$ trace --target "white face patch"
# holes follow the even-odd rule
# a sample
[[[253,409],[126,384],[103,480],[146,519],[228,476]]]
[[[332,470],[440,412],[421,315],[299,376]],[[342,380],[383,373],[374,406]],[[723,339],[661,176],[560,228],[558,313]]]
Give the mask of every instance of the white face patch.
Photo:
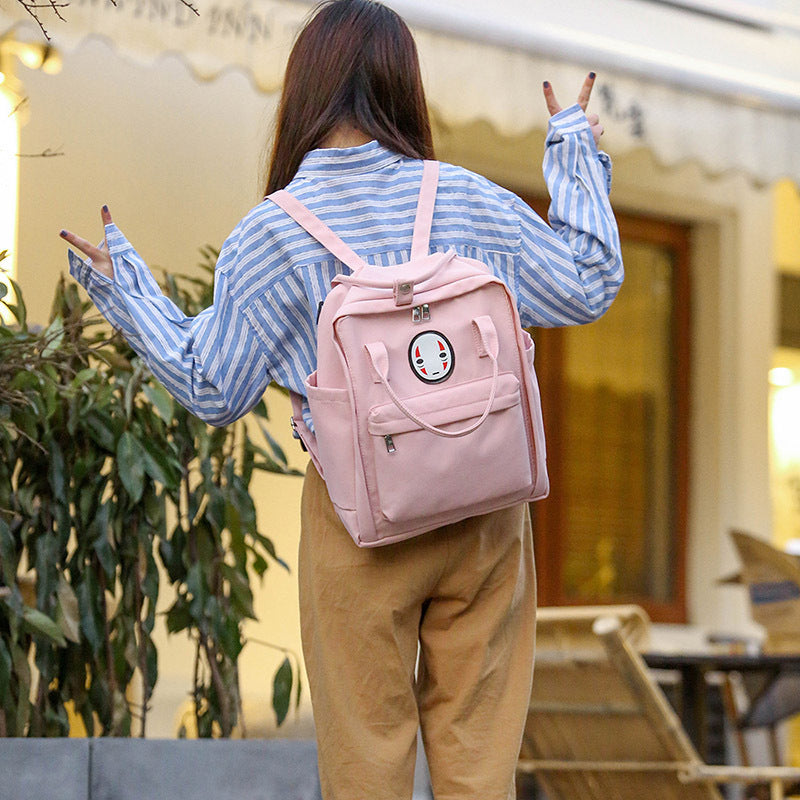
[[[450,343],[444,335],[436,331],[425,331],[414,337],[409,347],[408,355],[411,368],[419,379],[427,383],[437,383],[445,380],[451,375],[454,365],[454,354]]]

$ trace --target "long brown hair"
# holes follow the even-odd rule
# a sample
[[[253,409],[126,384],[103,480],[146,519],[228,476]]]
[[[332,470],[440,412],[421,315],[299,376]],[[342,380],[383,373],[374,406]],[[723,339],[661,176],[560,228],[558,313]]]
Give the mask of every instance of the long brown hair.
[[[348,123],[393,151],[412,158],[434,158],[433,143],[415,42],[406,24],[393,10],[374,0],[328,0],[317,7],[297,38],[289,58],[277,119],[275,138],[264,195],[285,187],[290,182],[307,152],[318,147],[340,123]]]

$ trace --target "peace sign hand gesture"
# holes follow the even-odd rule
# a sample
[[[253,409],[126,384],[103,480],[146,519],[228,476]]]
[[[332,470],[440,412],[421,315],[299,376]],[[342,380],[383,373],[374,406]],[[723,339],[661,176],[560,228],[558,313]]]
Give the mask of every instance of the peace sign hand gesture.
[[[577,102],[583,111],[586,111],[596,76],[595,72],[590,72],[585,80],[578,97]],[[544,96],[551,117],[563,109],[556,99],[552,86],[547,80],[543,85]],[[598,115],[594,114],[588,114],[587,118],[596,145],[599,145],[600,138],[604,132],[604,128],[600,123]]]
[[[90,258],[92,262],[92,267],[107,277],[113,279],[114,274],[112,262],[108,250],[107,243],[105,239],[100,247],[96,247],[87,240],[68,231],[62,229],[60,236]],[[111,223],[112,219],[107,206],[103,206],[101,212],[101,218],[104,226]]]

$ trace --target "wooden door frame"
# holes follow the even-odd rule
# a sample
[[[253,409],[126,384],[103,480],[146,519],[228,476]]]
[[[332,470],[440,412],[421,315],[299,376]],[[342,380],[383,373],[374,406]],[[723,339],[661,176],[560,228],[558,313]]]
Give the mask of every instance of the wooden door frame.
[[[643,606],[654,621],[678,623],[686,622],[686,569],[688,534],[691,319],[690,250],[690,226],[650,217],[618,213],[617,218],[621,239],[628,241],[637,241],[668,247],[675,255],[672,283],[673,295],[671,328],[672,338],[671,346],[673,382],[670,401],[675,422],[672,463],[675,507],[674,522],[674,600],[668,603],[656,602],[639,596],[607,598],[610,603],[632,602]],[[548,469],[552,486],[562,485],[563,473],[558,455],[563,449],[560,433],[563,429],[562,381],[564,352],[563,328],[534,330],[537,347],[536,369],[541,389],[549,458]],[[576,605],[575,599],[564,596],[558,576],[562,574],[564,535],[563,508],[551,499],[532,504],[538,583],[539,605]],[[536,198],[524,198],[546,220],[547,201]],[[602,603],[603,599],[593,599],[591,605]]]

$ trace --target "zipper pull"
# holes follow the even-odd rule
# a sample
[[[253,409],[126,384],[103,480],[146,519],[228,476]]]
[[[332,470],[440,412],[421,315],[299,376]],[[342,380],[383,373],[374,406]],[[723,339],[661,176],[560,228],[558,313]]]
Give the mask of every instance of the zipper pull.
[[[385,435],[384,437],[387,453],[391,454],[397,452],[391,435]]]

